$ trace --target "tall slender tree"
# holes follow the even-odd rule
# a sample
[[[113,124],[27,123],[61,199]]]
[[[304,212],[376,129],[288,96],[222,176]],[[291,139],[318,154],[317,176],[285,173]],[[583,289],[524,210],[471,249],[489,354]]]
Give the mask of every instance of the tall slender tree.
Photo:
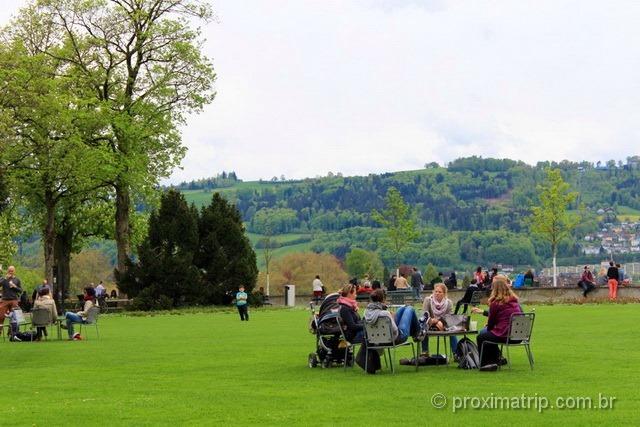
[[[385,228],[386,232],[386,246],[390,248],[394,255],[395,264],[395,268],[400,267],[400,257],[405,247],[420,235],[416,229],[416,223],[411,212],[410,207],[406,204],[399,191],[394,187],[389,187],[385,201],[385,208],[381,212],[375,211],[371,214],[373,219]]]
[[[577,193],[569,191],[571,186],[563,180],[560,170],[556,169],[549,169],[547,172],[546,181],[538,188],[540,204],[532,207],[532,215],[530,219],[531,230],[546,240],[551,246],[552,251],[553,273],[553,286],[557,287],[557,267],[556,262],[558,245],[564,238],[568,237],[578,222],[578,217],[570,215],[568,211],[568,206],[577,198]]]

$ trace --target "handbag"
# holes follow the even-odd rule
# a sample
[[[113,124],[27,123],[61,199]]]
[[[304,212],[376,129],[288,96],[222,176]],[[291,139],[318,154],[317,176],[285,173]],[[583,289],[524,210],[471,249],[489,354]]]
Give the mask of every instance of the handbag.
[[[442,321],[444,322],[446,331],[468,331],[469,329],[470,316],[464,315],[460,315],[448,314],[443,317]]]

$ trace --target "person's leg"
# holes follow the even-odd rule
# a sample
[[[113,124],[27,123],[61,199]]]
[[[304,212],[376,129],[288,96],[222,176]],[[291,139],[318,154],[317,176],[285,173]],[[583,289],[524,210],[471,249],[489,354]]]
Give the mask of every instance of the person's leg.
[[[417,336],[420,328],[418,320],[413,307],[405,306],[400,308],[396,314],[396,323],[401,334],[405,339],[410,336]]]
[[[242,311],[242,307],[238,305],[237,304],[237,308],[240,318],[241,322],[242,321],[244,320]]]
[[[463,303],[464,302],[463,299],[460,299],[456,304],[455,311],[454,309],[454,314],[456,314],[457,316],[460,307]]]
[[[0,325],[5,325],[4,324],[4,320],[6,316],[6,312],[8,311],[7,306],[8,308],[8,301],[2,300],[0,300]],[[4,329],[4,326],[0,327],[0,335]]]
[[[492,341],[496,342],[500,341],[504,341],[505,339],[496,336],[490,332],[485,328],[483,328],[478,335],[476,339],[477,341],[478,350],[482,355],[482,360],[480,361],[480,365],[483,366],[490,364],[497,364],[499,356],[499,349],[498,345],[489,343],[482,345],[486,341]]]
[[[463,309],[462,314],[467,314],[468,310],[468,308],[469,304],[465,303]]]
[[[450,345],[452,354],[456,355],[456,351],[458,342],[458,338],[455,336],[451,336],[450,339]]]
[[[65,315],[68,334],[69,338],[72,339],[74,334],[74,329],[73,325],[82,323],[82,317],[76,313],[68,312],[66,312]]]
[[[613,300],[615,300],[617,299],[617,295],[618,281],[614,279],[612,280],[613,284]]]
[[[248,306],[248,304],[246,304],[242,307],[244,307],[244,313],[245,321],[249,321]]]
[[[429,338],[427,337],[425,337],[421,344],[422,352],[423,353],[428,354],[429,352]]]

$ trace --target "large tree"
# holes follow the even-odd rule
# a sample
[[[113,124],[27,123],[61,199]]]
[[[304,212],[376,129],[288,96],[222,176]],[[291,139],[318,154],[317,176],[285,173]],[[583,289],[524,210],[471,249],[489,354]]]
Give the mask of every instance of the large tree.
[[[222,303],[225,293],[233,291],[241,285],[249,292],[254,288],[258,273],[256,262],[256,255],[246,235],[240,215],[236,207],[223,198],[219,193],[215,193],[210,204],[201,210],[198,225],[200,238],[200,242],[196,264],[203,272],[204,290],[204,302],[218,304]]]
[[[42,52],[66,65],[66,75],[71,76],[90,94],[95,111],[105,122],[103,126],[94,128],[92,134],[86,134],[84,142],[92,146],[100,146],[111,153],[112,175],[107,181],[113,189],[115,201],[115,239],[117,243],[117,267],[123,271],[130,253],[131,217],[134,197],[153,191],[159,179],[168,176],[184,155],[185,149],[181,142],[178,127],[184,124],[187,113],[199,110],[215,96],[212,89],[215,76],[211,62],[202,54],[200,31],[191,24],[199,19],[208,20],[212,17],[212,9],[204,0],[40,0],[23,11],[20,21],[24,24],[15,30],[26,39],[34,39]]]
[[[115,272],[119,287],[122,292],[140,300],[139,308],[144,309],[167,308],[158,306],[162,297],[170,302],[171,306],[197,303],[201,300],[200,271],[194,264],[199,242],[197,211],[186,203],[183,195],[172,189],[161,197],[160,208],[150,215],[149,222],[148,236],[138,248],[138,260],[135,264],[128,260],[128,268],[124,271]]]
[[[577,216],[569,215],[568,208],[577,197],[577,193],[569,191],[571,186],[563,180],[560,170],[556,169],[548,169],[545,183],[539,187],[539,195],[540,205],[532,207],[532,216],[530,220],[531,230],[547,241],[551,246],[553,262],[553,286],[557,287],[557,269],[556,262],[558,245],[564,238],[568,237],[577,224]]]

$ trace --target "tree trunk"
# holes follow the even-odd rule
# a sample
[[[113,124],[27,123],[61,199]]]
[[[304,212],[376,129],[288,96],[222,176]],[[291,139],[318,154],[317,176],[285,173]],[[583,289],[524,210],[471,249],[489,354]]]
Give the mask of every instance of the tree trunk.
[[[129,259],[130,249],[130,230],[129,215],[131,202],[130,197],[129,187],[119,179],[115,185],[116,197],[115,230],[115,238],[117,246],[117,270],[121,273],[126,272],[126,260]]]
[[[43,233],[43,244],[45,264],[45,269],[44,273],[48,283],[53,284],[54,255],[55,233],[55,203],[50,192],[46,190],[45,195],[45,223]]]
[[[65,225],[62,230],[56,234],[54,253],[56,270],[56,282],[54,288],[54,296],[60,312],[64,312],[64,301],[69,297],[70,283],[70,262],[72,247],[73,235],[73,231],[71,227]]]
[[[555,248],[553,248],[553,287],[557,287],[557,267],[556,263],[557,249]]]

